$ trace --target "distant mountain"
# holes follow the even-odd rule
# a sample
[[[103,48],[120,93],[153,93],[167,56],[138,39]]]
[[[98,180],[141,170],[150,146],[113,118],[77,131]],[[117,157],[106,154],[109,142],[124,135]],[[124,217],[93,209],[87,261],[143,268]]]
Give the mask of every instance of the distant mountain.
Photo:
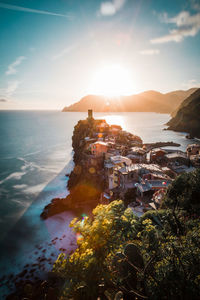
[[[200,138],[200,88],[199,88],[187,98],[182,102],[177,111],[175,116],[168,122],[169,127],[168,129],[177,131],[181,131],[188,132],[191,136],[198,137]]]
[[[197,89],[193,88],[186,91],[176,91],[165,94],[160,93],[156,91],[146,91],[142,93],[134,95],[128,96],[112,97],[114,98],[109,97],[94,95],[88,95],[82,98],[77,102],[67,107],[62,110],[63,112],[72,111],[86,111],[89,109],[93,109],[94,112],[150,112],[167,113],[171,113],[176,110],[180,103],[192,93]]]

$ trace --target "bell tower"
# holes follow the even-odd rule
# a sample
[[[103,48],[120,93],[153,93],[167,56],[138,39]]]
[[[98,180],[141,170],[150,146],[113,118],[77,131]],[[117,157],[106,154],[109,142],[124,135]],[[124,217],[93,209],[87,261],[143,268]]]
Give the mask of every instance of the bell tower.
[[[93,110],[92,109],[88,109],[88,118],[89,120],[93,119]]]

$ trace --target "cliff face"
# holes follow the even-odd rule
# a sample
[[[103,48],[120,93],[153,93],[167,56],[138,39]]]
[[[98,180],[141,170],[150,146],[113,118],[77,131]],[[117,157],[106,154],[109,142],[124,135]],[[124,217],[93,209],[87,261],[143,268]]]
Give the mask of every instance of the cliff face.
[[[198,137],[200,137],[200,89],[198,89],[191,95],[186,99],[183,102],[180,106],[175,116],[169,121],[167,125],[169,125],[169,130],[182,131],[188,132],[191,136]]]
[[[192,93],[196,90],[195,88],[187,91],[175,91],[170,93],[164,94],[160,93],[156,91],[147,91],[136,95],[115,97],[116,98],[109,98],[104,96],[90,95],[84,97],[79,101],[63,109],[63,112],[72,111],[87,111],[89,106],[95,112],[150,112],[167,113],[171,113],[176,110],[180,103]]]
[[[86,144],[85,137],[92,137],[97,124],[101,122],[101,120],[97,120],[91,119],[92,120],[85,119],[87,120],[80,120],[74,128],[72,139],[72,143],[74,154],[73,158],[75,165],[73,170],[70,174],[67,186],[70,192],[70,194],[65,198],[57,198],[52,200],[51,203],[46,206],[45,207],[41,215],[42,218],[45,219],[51,216],[67,210],[76,210],[80,211],[86,207],[94,208],[98,204],[101,194],[105,187],[105,183],[104,178],[102,175],[103,162],[102,158],[93,160],[88,159],[87,154]]]

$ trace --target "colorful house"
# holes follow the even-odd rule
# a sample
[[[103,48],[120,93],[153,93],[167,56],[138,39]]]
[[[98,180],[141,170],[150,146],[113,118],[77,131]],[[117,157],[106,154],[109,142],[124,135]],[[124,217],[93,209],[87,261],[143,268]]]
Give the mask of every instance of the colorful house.
[[[108,149],[108,144],[102,141],[98,141],[90,145],[91,147],[91,153],[96,156],[101,156],[106,153],[107,153]]]

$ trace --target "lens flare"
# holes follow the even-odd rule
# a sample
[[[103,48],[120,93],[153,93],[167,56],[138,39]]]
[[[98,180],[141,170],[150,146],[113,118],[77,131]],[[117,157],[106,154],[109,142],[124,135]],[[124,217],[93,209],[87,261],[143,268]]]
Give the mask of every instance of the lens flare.
[[[83,236],[79,233],[78,234],[77,232],[76,237],[77,242],[81,242],[83,240]]]

